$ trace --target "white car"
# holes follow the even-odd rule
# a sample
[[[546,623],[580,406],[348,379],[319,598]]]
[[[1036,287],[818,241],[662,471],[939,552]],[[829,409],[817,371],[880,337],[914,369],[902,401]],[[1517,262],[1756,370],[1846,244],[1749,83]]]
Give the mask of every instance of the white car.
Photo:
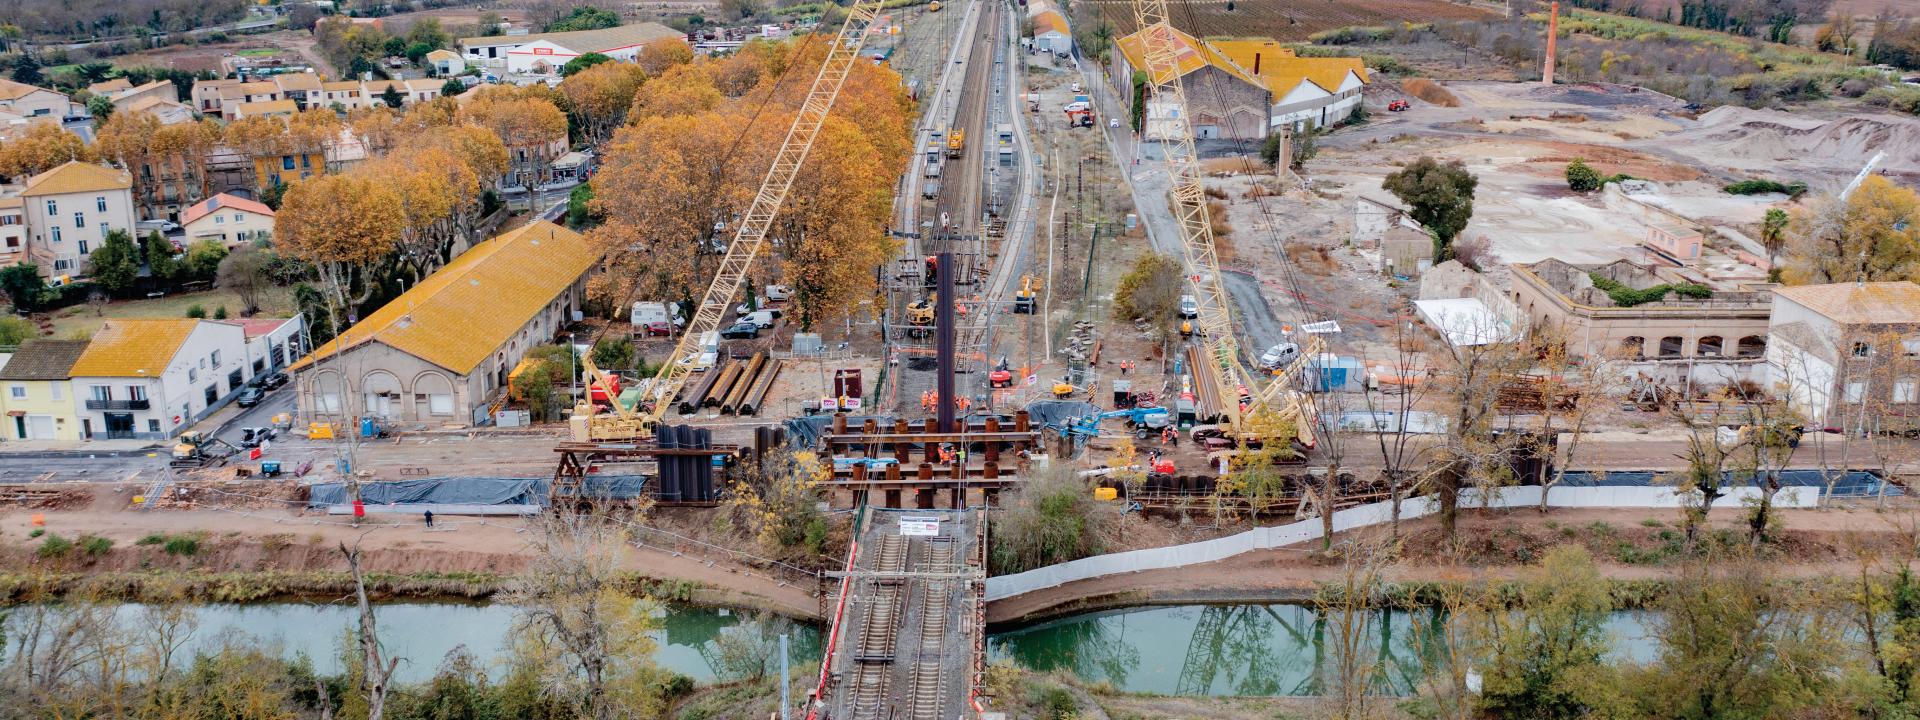
[[[1191,319],[1197,318],[1198,312],[1197,299],[1192,295],[1181,295],[1179,302],[1179,313],[1182,318]]]
[[[1281,342],[1267,349],[1260,357],[1258,361],[1261,367],[1268,370],[1275,370],[1287,366],[1297,359],[1301,353],[1297,344],[1290,342]]]

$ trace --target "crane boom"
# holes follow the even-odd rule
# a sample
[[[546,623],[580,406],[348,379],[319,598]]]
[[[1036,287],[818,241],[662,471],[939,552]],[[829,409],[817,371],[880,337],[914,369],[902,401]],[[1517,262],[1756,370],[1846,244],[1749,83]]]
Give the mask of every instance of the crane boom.
[[[879,14],[883,0],[858,0],[848,8],[847,18],[830,44],[822,64],[759,189],[740,222],[734,238],[673,351],[644,392],[652,406],[634,417],[597,418],[590,431],[594,439],[631,438],[648,433],[657,424],[691,372],[693,363],[683,361],[693,352],[700,337],[719,329],[730,301],[737,295],[827,117],[859,55],[869,26]]]
[[[1242,436],[1253,431],[1251,420],[1264,421],[1272,416],[1272,404],[1285,404],[1285,414],[1293,416],[1296,434],[1311,447],[1313,442],[1305,399],[1285,389],[1292,370],[1264,388],[1243,369],[1231,313],[1231,298],[1223,284],[1186,95],[1179,69],[1180,44],[1169,20],[1167,0],[1133,0],[1136,21],[1143,34],[1144,60],[1154,98],[1172,107],[1160,129],[1171,185],[1171,210],[1179,227],[1188,279],[1195,287],[1198,329],[1202,334],[1207,367],[1197,381],[1211,384],[1222,404],[1226,423]],[[1316,337],[1302,336],[1302,354],[1317,353]],[[1243,395],[1241,388],[1249,389],[1246,407],[1235,400]],[[1153,123],[1151,111],[1143,132]],[[1294,369],[1305,364],[1305,359],[1294,363]]]

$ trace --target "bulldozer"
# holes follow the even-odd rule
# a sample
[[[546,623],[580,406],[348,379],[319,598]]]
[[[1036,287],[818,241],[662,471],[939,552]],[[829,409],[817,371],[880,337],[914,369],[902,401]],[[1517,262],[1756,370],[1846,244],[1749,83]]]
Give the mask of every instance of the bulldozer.
[[[239,453],[239,449],[227,442],[200,432],[182,434],[171,452],[170,468],[201,468],[221,465],[233,455]]]

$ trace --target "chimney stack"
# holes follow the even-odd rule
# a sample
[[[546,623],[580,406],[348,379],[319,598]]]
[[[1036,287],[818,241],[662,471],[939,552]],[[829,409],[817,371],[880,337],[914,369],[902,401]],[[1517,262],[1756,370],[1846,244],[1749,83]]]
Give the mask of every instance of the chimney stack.
[[[1555,0],[1551,6],[1543,74],[1543,84],[1550,86],[1554,83],[1554,76],[1556,53],[1558,10],[1559,3]]]

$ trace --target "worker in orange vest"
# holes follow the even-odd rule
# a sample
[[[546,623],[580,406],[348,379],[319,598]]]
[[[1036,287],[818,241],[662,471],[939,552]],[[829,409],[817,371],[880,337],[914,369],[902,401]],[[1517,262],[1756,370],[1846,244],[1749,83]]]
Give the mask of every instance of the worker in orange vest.
[[[950,444],[941,444],[939,451],[940,459],[943,464],[951,465],[954,460],[954,453]]]

